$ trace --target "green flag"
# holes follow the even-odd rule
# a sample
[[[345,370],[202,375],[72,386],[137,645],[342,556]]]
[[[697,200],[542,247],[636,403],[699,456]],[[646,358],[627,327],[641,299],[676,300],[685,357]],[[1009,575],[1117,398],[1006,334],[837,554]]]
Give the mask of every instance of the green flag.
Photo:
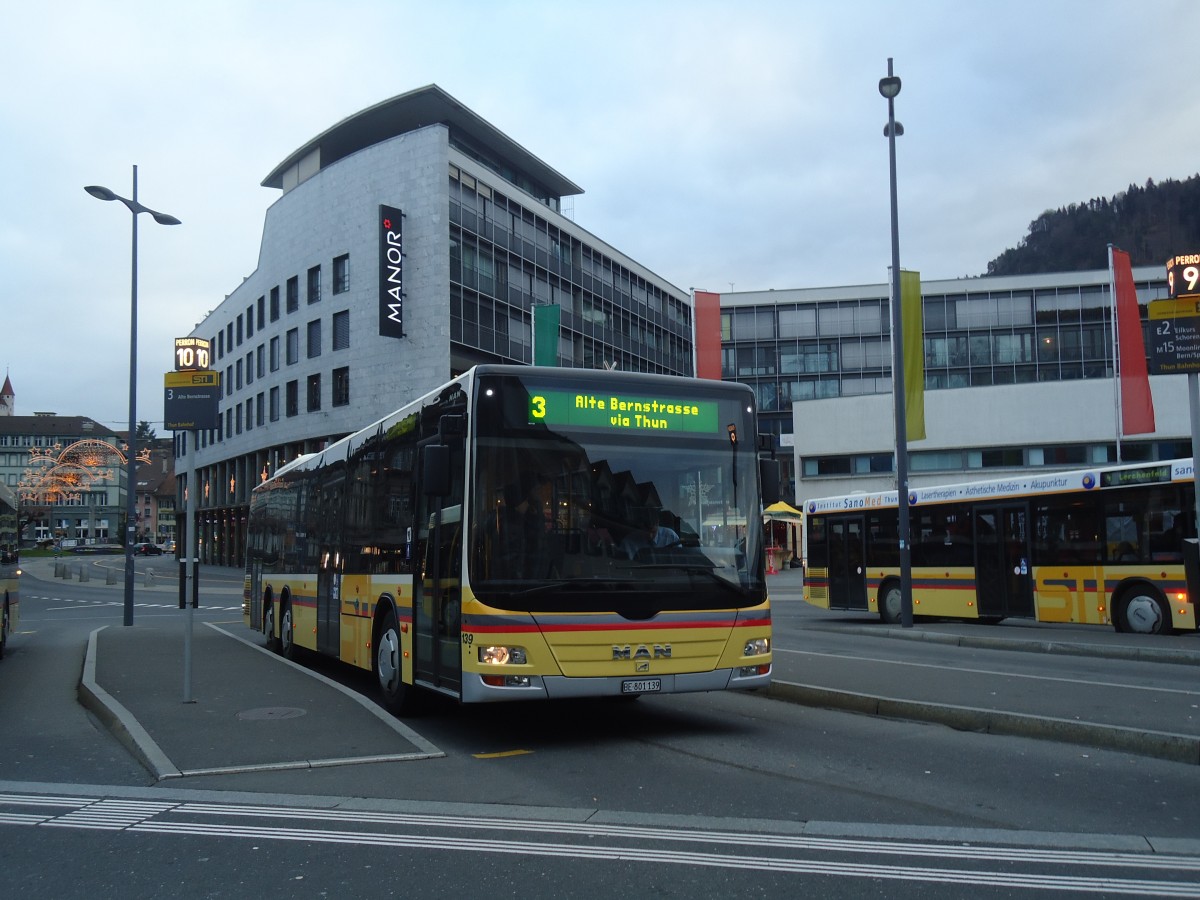
[[[545,366],[558,366],[559,331],[561,310],[557,304],[536,306],[533,308],[534,332],[534,365]]]
[[[924,407],[924,361],[922,304],[920,272],[900,271],[901,306],[907,440],[921,440],[926,438]]]

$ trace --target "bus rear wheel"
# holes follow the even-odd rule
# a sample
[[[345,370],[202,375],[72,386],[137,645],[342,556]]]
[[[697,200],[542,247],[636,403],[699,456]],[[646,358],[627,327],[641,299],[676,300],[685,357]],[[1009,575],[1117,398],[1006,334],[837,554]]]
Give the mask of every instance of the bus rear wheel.
[[[1132,633],[1151,634],[1168,634],[1173,631],[1170,610],[1161,594],[1156,590],[1146,585],[1140,585],[1129,589],[1122,594],[1116,610],[1121,631]]]
[[[898,582],[893,581],[886,583],[880,593],[877,602],[880,618],[885,624],[897,624],[901,621],[902,611],[902,592]]]
[[[416,708],[415,688],[403,682],[403,653],[400,634],[394,610],[388,610],[375,642],[374,668],[384,707],[395,716],[413,713]]]
[[[279,652],[285,659],[296,660],[297,650],[294,638],[294,627],[292,606],[290,601],[285,601],[282,609],[280,625]]]
[[[274,652],[280,652],[280,642],[275,632],[275,613],[273,600],[269,597],[264,598],[264,606],[262,628],[266,638],[266,647]]]

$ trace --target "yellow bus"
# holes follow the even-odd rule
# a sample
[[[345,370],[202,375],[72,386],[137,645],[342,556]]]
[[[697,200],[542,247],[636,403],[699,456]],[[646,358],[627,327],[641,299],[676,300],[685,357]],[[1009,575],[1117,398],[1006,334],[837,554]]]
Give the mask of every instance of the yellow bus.
[[[1196,558],[1193,462],[1186,460],[1020,475],[996,480],[909,489],[909,501],[913,615],[997,622],[1008,617],[1027,617],[1041,622],[1111,624],[1117,631],[1158,634],[1197,630],[1195,599],[1187,584],[1200,581]],[[895,491],[812,499],[805,504],[808,559],[804,599],[820,608],[874,611],[887,623],[899,622],[901,607],[897,496]]]
[[[20,614],[20,590],[18,500],[16,494],[7,486],[0,483],[0,658],[4,656],[8,640],[18,627]]]
[[[483,365],[320,452],[291,461],[254,490],[249,511],[245,619],[286,657],[306,649],[375,672],[386,707],[404,715],[432,691],[467,703],[546,698],[765,688],[771,673],[771,614],[766,588],[761,516],[764,483],[770,500],[779,488],[774,461],[758,459],[754,394],[742,384],[613,371]]]

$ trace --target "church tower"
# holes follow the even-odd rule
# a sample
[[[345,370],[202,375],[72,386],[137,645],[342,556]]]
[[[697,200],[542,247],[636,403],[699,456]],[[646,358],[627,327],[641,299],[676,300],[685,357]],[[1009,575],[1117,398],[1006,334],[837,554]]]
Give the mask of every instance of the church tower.
[[[7,374],[6,375],[3,386],[0,390],[0,416],[13,416],[15,411],[15,397],[11,382]]]

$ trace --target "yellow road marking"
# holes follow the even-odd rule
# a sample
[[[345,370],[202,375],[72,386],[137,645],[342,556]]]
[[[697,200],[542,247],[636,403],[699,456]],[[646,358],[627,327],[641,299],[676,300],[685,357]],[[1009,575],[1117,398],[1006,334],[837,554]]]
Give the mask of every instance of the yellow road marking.
[[[474,758],[481,759],[490,759],[529,754],[534,753],[532,751],[521,749],[506,751],[491,753],[479,753],[473,754]]]

